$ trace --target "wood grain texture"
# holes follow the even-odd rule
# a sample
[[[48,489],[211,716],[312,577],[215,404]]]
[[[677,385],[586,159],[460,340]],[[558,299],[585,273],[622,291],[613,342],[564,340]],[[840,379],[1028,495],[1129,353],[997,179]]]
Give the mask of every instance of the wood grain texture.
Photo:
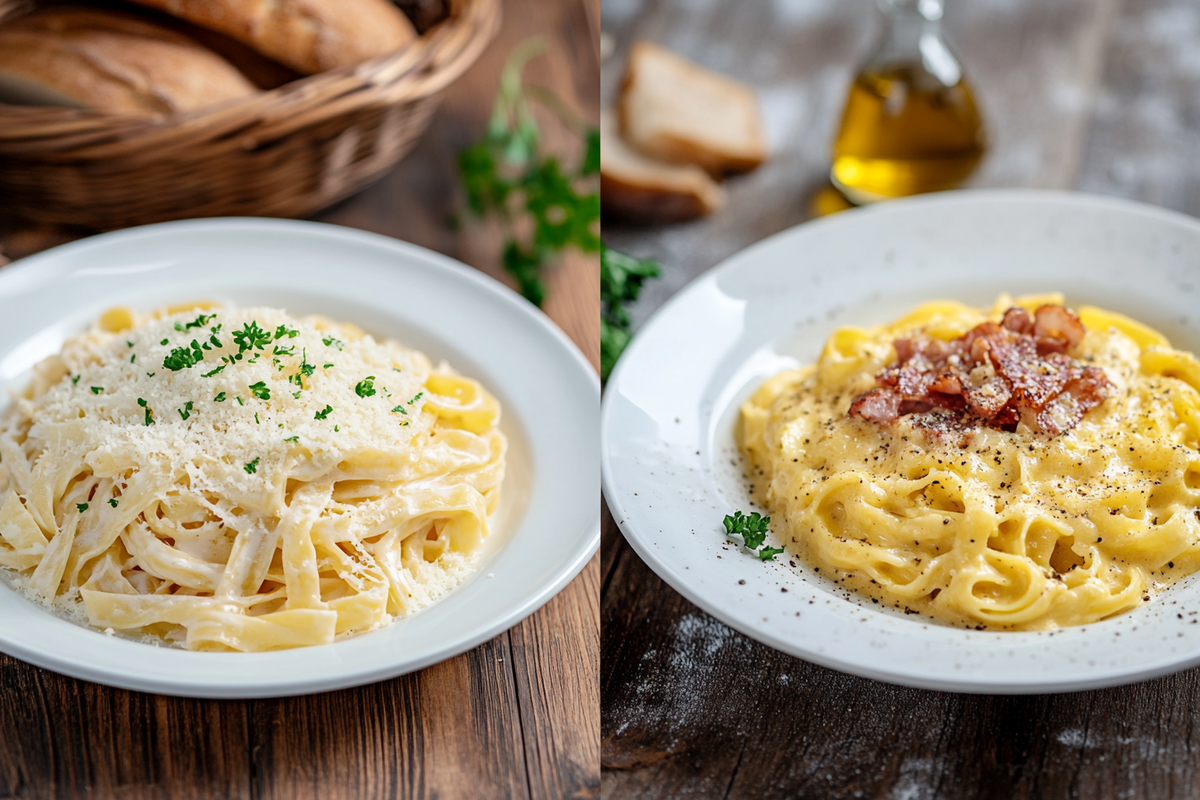
[[[1135,685],[1073,694],[1018,697],[957,695],[896,687],[831,671],[774,651],[722,625],[674,592],[645,566],[606,517],[603,539],[601,711],[602,798],[885,798],[901,800],[944,798],[1200,798],[1200,669]],[[1072,188],[1139,199],[1200,215],[1200,50],[1200,7],[1182,0],[1014,0],[947,3],[946,31],[974,83],[988,122],[993,147],[970,185]],[[645,229],[605,225],[606,242],[633,255],[660,258],[667,275],[649,286],[634,311],[639,323],[689,280],[747,244],[812,216],[809,201],[828,169],[828,148],[855,57],[870,39],[870,3],[794,0],[730,7],[708,0],[607,0],[602,5],[603,28],[616,39],[616,55],[602,66],[602,96],[610,99],[629,43],[647,37],[760,86],[775,154],[760,172],[730,182],[731,205],[712,219],[680,226]]]
[[[0,798],[309,798],[357,800],[364,798],[531,798],[594,797],[600,792],[599,735],[599,556],[552,601],[516,627],[469,652],[417,673],[365,687],[304,697],[240,702],[184,700],[121,691],[63,677],[0,655]],[[514,46],[531,35],[541,35],[549,45],[546,57],[530,63],[526,77],[551,88],[587,118],[597,118],[599,79],[595,34],[600,12],[592,0],[505,0],[506,23],[496,42],[447,94],[428,133],[410,156],[379,182],[316,219],[386,234],[446,253],[503,280],[498,260],[500,240],[494,229],[471,220],[456,228],[447,221],[463,204],[455,167],[456,153],[483,136],[503,61]],[[571,256],[550,276],[546,311],[596,366],[599,355],[599,296],[596,257]],[[20,228],[0,219],[0,256],[18,258],[87,233],[80,230]],[[573,135],[545,119],[546,147],[575,159],[581,147]]]

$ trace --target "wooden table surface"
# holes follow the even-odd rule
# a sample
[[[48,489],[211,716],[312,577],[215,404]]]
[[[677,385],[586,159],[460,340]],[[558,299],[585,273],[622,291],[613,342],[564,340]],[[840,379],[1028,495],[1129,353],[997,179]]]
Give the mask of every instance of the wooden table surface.
[[[64,677],[0,654],[0,797],[241,798],[538,798],[593,797],[599,793],[599,560],[597,556],[567,588],[527,620],[468,653],[410,675],[364,687],[297,698],[244,701],[212,701],[172,698],[125,691]],[[598,5],[590,0],[506,0],[504,29],[475,66],[449,89],[439,112],[416,150],[383,180],[316,218],[378,232],[436,249],[500,278],[498,234],[474,223],[455,230],[446,221],[462,202],[454,166],[456,152],[483,136],[502,63],[515,44],[534,34],[546,37],[548,56],[530,63],[526,77],[550,87],[593,120],[598,106]],[[573,256],[551,277],[545,309],[595,365],[599,363],[597,259]],[[0,219],[0,249],[11,259],[79,235],[78,231],[31,230]],[[547,147],[565,152],[574,139],[546,124]]]
[[[1015,697],[962,695],[900,688],[831,671],[776,652],[704,614],[658,579],[630,549],[608,518],[602,545],[602,797],[611,798],[1084,798],[1200,797],[1200,669],[1131,686],[1072,694]],[[947,0],[946,34],[963,61],[988,121],[992,148],[971,186],[1071,189],[1134,198],[1200,216],[1200,4],[1178,0]],[[611,100],[629,43],[640,37],[654,40],[758,86],[775,155],[759,172],[729,182],[729,207],[707,221],[643,230],[604,223],[605,241],[621,251],[662,261],[665,277],[651,284],[634,310],[638,323],[693,277],[756,240],[806,220],[827,173],[829,146],[856,58],[869,43],[874,21],[869,0],[788,0],[724,4],[717,0],[602,0],[602,29],[613,37],[616,53],[602,65],[602,100]]]

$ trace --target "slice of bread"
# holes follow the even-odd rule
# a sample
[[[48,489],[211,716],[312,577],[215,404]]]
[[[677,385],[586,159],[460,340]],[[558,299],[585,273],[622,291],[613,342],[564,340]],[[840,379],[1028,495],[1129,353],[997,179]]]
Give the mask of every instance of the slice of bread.
[[[52,5],[0,25],[0,101],[21,104],[73,106],[136,114],[173,114],[257,93],[258,89],[227,61],[183,35],[122,12]]]
[[[722,207],[725,201],[725,193],[705,171],[693,165],[677,165],[651,159],[634,150],[620,138],[614,117],[606,112],[601,114],[601,201],[603,214],[642,223],[681,221],[709,214]]]
[[[619,116],[622,135],[643,153],[667,161],[698,164],[713,174],[749,171],[765,160],[767,153],[755,92],[749,85],[707,69],[655,44],[643,41],[634,44],[631,50],[619,100]]]
[[[372,57],[396,50],[418,38],[414,26],[390,0],[133,0],[140,4],[164,11],[191,23],[223,33],[305,74],[354,65]]]

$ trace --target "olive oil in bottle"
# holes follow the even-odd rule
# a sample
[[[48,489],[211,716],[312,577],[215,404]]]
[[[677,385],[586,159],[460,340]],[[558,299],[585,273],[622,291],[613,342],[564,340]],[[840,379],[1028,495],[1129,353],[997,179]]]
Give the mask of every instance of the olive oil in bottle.
[[[831,181],[851,202],[860,203],[953,188],[967,178],[978,164],[985,150],[983,124],[961,66],[940,37],[939,25],[943,0],[876,0],[884,16],[883,36],[852,83],[833,150]]]

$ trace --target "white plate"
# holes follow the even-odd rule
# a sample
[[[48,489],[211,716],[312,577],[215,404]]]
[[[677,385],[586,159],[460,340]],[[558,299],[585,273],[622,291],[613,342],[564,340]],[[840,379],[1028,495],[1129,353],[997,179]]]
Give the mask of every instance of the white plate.
[[[853,211],[791,229],[747,249],[693,282],[656,313],[635,338],[607,385],[602,416],[604,495],[626,539],[655,572],[693,603],[738,630],[779,650],[846,672],[905,685],[953,691],[1020,693],[1077,690],[1142,680],[1200,663],[1200,581],[1195,575],[1128,614],[1101,623],[1049,633],[973,632],[881,610],[836,588],[803,564],[760,562],[727,543],[721,522],[726,513],[752,507],[737,464],[733,433],[738,407],[765,378],[785,368],[815,361],[825,337],[841,324],[882,324],[927,299],[951,297],[977,306],[989,305],[999,293],[1065,292],[1069,304],[1090,303],[1124,312],[1161,330],[1179,347],[1200,352],[1200,220],[1142,204],[1079,194],[1019,191],[945,193]]]
[[[507,629],[543,605],[581,570],[599,545],[598,378],[574,345],[539,311],[501,284],[452,260],[412,245],[342,227],[301,222],[254,219],[222,219],[169,223],[102,235],[56,248],[0,270],[0,386],[16,390],[26,383],[31,365],[59,349],[65,336],[87,327],[105,308],[120,304],[146,310],[174,302],[211,298],[243,307],[264,305],[354,322],[369,332],[413,346],[483,382],[500,400],[511,453],[501,506],[478,573],[432,607],[379,631],[326,646],[257,654],[196,653],[108,637],[60,618],[0,585],[0,650],[43,667],[96,682],[150,692],[201,697],[265,697],[317,692],[372,682],[416,670],[469,649]]]

